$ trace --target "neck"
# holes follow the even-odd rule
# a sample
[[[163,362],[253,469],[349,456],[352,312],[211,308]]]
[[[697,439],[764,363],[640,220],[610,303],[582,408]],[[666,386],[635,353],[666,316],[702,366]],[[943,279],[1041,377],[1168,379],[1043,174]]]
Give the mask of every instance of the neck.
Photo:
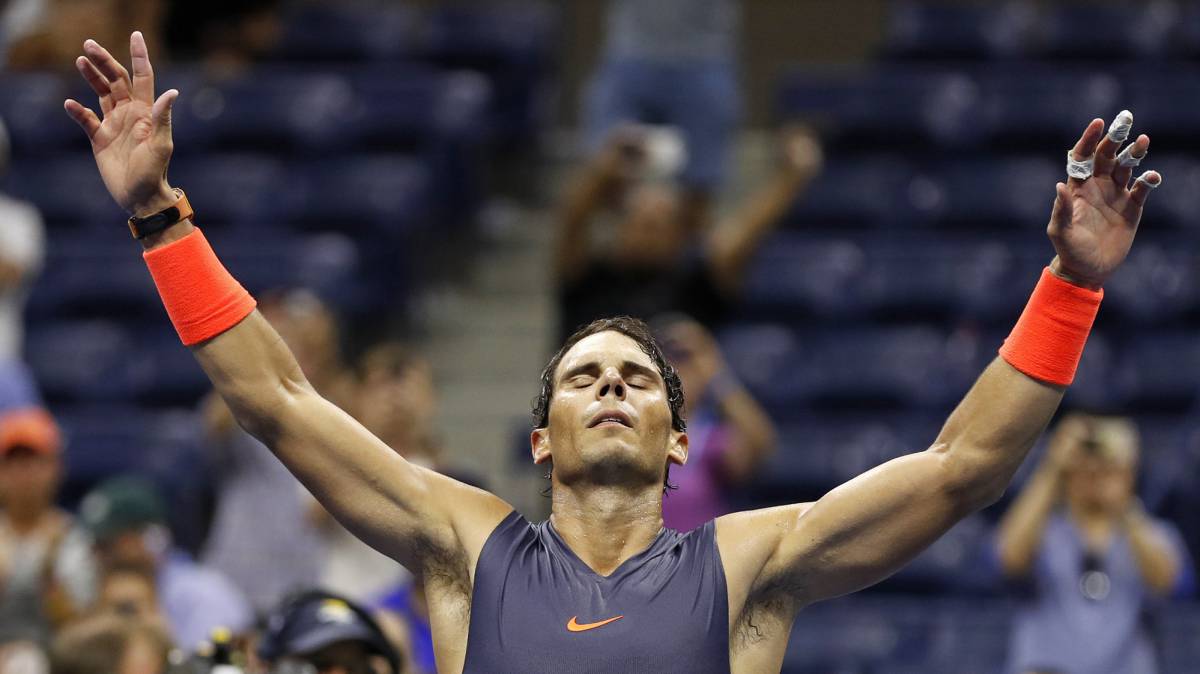
[[[612,486],[577,488],[569,488],[557,483],[553,489],[551,522],[564,541],[579,558],[599,575],[608,576],[626,560],[648,548],[662,529],[662,486],[658,485],[633,488]]]
[[[27,535],[38,529],[43,523],[51,510],[47,508],[8,508],[3,511],[11,529],[18,535]]]

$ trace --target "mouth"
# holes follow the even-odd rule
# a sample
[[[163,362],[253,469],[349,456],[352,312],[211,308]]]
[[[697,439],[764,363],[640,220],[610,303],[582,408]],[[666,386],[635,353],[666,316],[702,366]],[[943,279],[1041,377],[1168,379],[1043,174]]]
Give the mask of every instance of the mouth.
[[[632,428],[632,420],[626,413],[614,410],[602,412],[595,416],[588,425],[588,428],[592,428],[610,425],[619,425],[628,428]]]

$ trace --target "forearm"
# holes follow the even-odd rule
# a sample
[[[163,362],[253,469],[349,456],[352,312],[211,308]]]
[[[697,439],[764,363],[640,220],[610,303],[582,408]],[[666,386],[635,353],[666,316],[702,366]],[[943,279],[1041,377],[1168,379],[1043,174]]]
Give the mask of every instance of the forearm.
[[[588,226],[607,194],[615,188],[617,181],[612,170],[602,164],[588,167],[576,184],[570,188],[561,216],[556,249],[556,270],[560,279],[570,275],[573,270],[586,259]]]
[[[1047,522],[1058,501],[1060,487],[1058,475],[1048,466],[1043,466],[1035,473],[1001,521],[997,539],[998,554],[1003,572],[1009,576],[1020,576],[1027,573],[1040,546]]]
[[[735,438],[734,446],[725,458],[725,468],[729,478],[734,484],[749,479],[760,464],[776,449],[777,439],[774,423],[762,408],[744,388],[737,386],[731,390],[725,392],[719,402],[720,410],[724,419],[730,426]]]
[[[947,479],[953,492],[971,508],[983,507],[998,500],[1022,462],[1048,423],[1061,401],[1065,389],[1038,381],[1018,371],[1002,359],[997,358],[990,364],[946,422],[934,445],[946,448]]]
[[[1144,581],[1155,594],[1164,595],[1170,592],[1176,584],[1180,570],[1180,563],[1170,545],[1156,529],[1149,518],[1139,505],[1134,507],[1125,515],[1124,523],[1137,566]]]
[[[775,176],[767,186],[756,194],[737,212],[714,232],[711,244],[713,253],[712,260],[717,280],[728,290],[734,290],[739,286],[742,273],[747,264],[764,240],[776,227],[798,196],[810,182],[811,178],[809,174],[792,169],[788,169]]]

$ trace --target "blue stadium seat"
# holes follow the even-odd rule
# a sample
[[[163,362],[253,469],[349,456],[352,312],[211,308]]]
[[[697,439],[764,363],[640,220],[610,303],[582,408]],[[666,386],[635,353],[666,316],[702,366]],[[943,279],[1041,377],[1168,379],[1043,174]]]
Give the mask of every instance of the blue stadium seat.
[[[739,299],[740,310],[755,316],[770,316],[779,320],[793,321],[809,317],[828,318],[859,315],[862,311],[861,280],[867,269],[867,257],[859,243],[845,238],[815,238],[787,232],[773,237],[760,248],[749,265]]]
[[[1129,91],[1127,106],[1135,113],[1134,131],[1148,133],[1152,139],[1151,155],[1143,168],[1154,168],[1160,157],[1172,153],[1192,153],[1199,147],[1200,121],[1188,111],[1200,104],[1200,70],[1192,63],[1173,63],[1163,72],[1149,71],[1145,68],[1128,68],[1120,71],[1122,80]]]
[[[27,320],[33,323],[67,319],[76,320],[92,319],[142,321],[161,321],[164,315],[156,292],[139,254],[140,247],[129,239],[119,223],[113,223],[111,232],[97,235],[95,240],[66,237],[51,240],[44,269],[35,282],[26,309]]]
[[[548,84],[554,73],[550,66],[557,40],[559,9],[552,3],[498,2],[485,5],[440,5],[429,12],[418,58],[447,68],[473,70],[484,73],[493,84],[491,131],[494,137],[509,144],[530,140],[545,124],[551,111],[548,101]]]
[[[993,674],[1005,658],[1010,614],[1005,602],[997,600],[954,598],[934,598],[924,595],[875,596],[859,594],[812,606],[800,613],[793,628],[783,667],[783,672],[853,672],[857,674],[912,674],[932,672],[953,672],[957,674]]]
[[[381,234],[399,238],[421,226],[432,209],[428,170],[419,162],[406,156],[378,155],[346,159],[317,161],[293,168],[293,180],[304,186],[296,191],[304,195],[303,207],[291,214],[292,221],[302,227],[325,230],[339,230],[358,237]]]
[[[350,114],[343,131],[346,146],[373,153],[388,152],[410,153],[420,158],[428,169],[441,214],[448,220],[466,221],[483,199],[483,171],[486,164],[485,144],[489,139],[492,92],[490,81],[478,73],[467,71],[447,72],[428,67],[408,66],[401,68],[391,66],[386,69],[374,68],[356,71],[350,77],[360,103]]]
[[[268,223],[284,221],[289,213],[301,209],[300,199],[293,187],[295,177],[281,160],[262,154],[190,154],[185,152],[171,162],[171,177],[173,184],[186,188],[190,202],[197,210],[197,221],[207,226],[244,222]]]
[[[890,3],[887,34],[884,52],[887,59],[969,60],[1019,56],[1023,52],[1036,19],[1036,12],[1030,3],[1018,0],[986,5],[965,5],[946,2],[904,1]]]
[[[187,349],[183,348],[164,320],[161,328],[146,328],[114,321],[88,320],[84,321],[64,321],[37,326],[30,330],[26,342],[27,357],[50,403],[71,402],[90,403],[120,401],[136,402],[155,407],[195,403],[209,387],[207,380]]]
[[[1111,118],[1127,104],[1123,96],[1122,83],[1112,72],[1065,68],[1058,66],[1031,67],[1023,65],[989,70],[979,74],[983,101],[980,117],[971,121],[985,128],[991,146],[1002,151],[1028,151],[1044,155],[1051,149],[1064,155],[1090,120],[1096,117]]]
[[[275,153],[301,152],[320,153],[336,147],[347,114],[355,105],[353,89],[344,78],[329,72],[313,72],[291,68],[263,66],[228,80],[194,84],[194,90],[177,104],[175,125],[184,131],[178,142],[189,148],[212,147],[242,151],[261,151]]]
[[[974,78],[962,71],[942,68],[885,65],[864,70],[826,69],[799,69],[785,75],[780,83],[777,102],[779,115],[784,119],[801,118],[812,120],[822,127],[835,145],[847,149],[876,151],[891,148],[927,150],[929,144],[942,147],[970,146],[977,141],[979,133],[977,120],[981,101],[979,88]]]
[[[1124,349],[1123,365],[1119,384],[1126,389],[1130,406],[1136,409],[1165,412],[1187,410],[1194,404],[1200,381],[1200,345],[1192,333],[1158,333],[1150,332],[1131,339]]]
[[[82,151],[89,147],[84,132],[63,112],[63,101],[68,97],[73,97],[99,112],[94,94],[82,95],[80,87],[67,84],[76,82],[56,73],[4,73],[0,78],[0,117],[8,127],[14,155],[18,157],[29,156],[44,156],[70,150]]]
[[[282,19],[283,25],[279,43],[271,57],[285,61],[326,63],[330,62],[361,61],[403,58],[415,48],[418,15],[414,8],[397,4],[358,4],[354,3],[332,4],[303,4],[289,9]]]
[[[55,156],[43,159],[26,158],[13,168],[8,182],[11,193],[35,204],[50,227],[84,226],[103,231],[119,230],[129,216],[113,200],[102,182],[94,160],[90,154],[76,154]]]
[[[1189,238],[1154,237],[1153,223],[1143,223],[1145,229],[1122,266],[1105,286],[1105,313],[1113,312],[1130,325],[1168,324],[1186,316],[1200,305],[1200,252]],[[1153,196],[1154,200],[1147,212],[1164,209],[1174,203],[1180,206],[1200,191],[1188,191],[1190,178],[1173,167],[1169,175],[1164,167],[1164,173],[1173,179],[1170,191],[1165,187]],[[1196,179],[1200,179],[1200,167],[1197,167]],[[1200,190],[1200,182],[1194,188]]]
[[[1014,229],[1032,232],[1044,229],[1049,215],[1048,205],[1054,199],[1054,184],[1063,178],[1063,163],[1050,158],[1045,153],[1041,157],[1004,159],[992,156],[974,159],[946,160],[933,171],[945,188],[944,208],[930,210],[929,216],[956,226]]]
[[[1116,3],[1107,5],[1094,3],[1052,5],[1044,9],[1035,24],[1035,40],[1037,53],[1044,58],[1102,60],[1156,59],[1165,56],[1171,48],[1173,32],[1179,22],[1179,9],[1171,2],[1146,2],[1142,3]]]
[[[910,205],[910,186],[913,176],[913,169],[909,164],[893,155],[875,155],[867,157],[850,159],[832,158],[806,191],[784,216],[784,225],[801,229],[810,229],[815,226],[839,229],[850,227],[873,227],[896,223],[905,223],[917,216],[917,210]]]
[[[26,337],[26,358],[36,375],[49,402],[132,400],[137,393],[129,371],[131,362],[144,357],[129,329],[117,322],[101,320],[62,322],[30,328]]]

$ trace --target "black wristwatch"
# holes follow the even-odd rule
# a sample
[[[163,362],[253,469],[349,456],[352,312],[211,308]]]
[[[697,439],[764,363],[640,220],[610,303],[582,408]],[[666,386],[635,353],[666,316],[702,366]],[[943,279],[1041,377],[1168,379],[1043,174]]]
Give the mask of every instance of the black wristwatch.
[[[180,197],[174,205],[156,213],[145,217],[131,217],[128,221],[128,226],[134,238],[139,240],[156,233],[160,232],[182,220],[194,218],[194,212],[185,194],[181,189],[175,188],[174,192]]]

